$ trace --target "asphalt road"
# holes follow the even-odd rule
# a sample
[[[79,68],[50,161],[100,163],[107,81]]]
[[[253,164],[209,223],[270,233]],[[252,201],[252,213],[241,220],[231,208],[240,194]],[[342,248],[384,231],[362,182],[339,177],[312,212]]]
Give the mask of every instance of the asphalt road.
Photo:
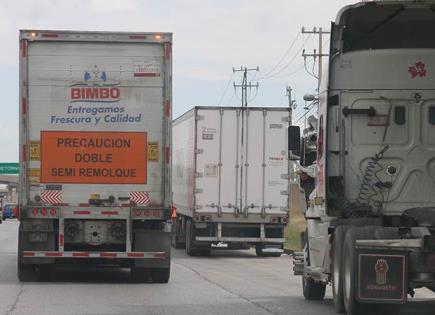
[[[332,304],[330,287],[324,301],[316,302],[305,301],[301,295],[300,278],[291,275],[291,260],[288,255],[280,258],[257,258],[253,251],[220,250],[213,253],[211,257],[188,257],[183,250],[172,250],[172,274],[169,284],[138,284],[130,282],[128,269],[96,268],[75,269],[71,268],[57,269],[55,282],[31,283],[20,284],[16,278],[17,222],[9,220],[0,225],[0,314],[130,314],[223,314],[227,315],[236,314],[313,314],[329,315],[335,314]],[[403,314],[435,314],[435,301],[419,300],[423,297],[430,297],[427,291],[419,291],[417,302],[413,301],[404,308]],[[384,309],[379,313],[388,314],[395,314],[389,309]]]

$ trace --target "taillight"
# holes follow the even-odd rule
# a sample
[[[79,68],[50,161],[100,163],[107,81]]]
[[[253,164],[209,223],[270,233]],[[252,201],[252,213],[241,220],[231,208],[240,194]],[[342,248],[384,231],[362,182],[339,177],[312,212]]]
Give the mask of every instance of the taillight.
[[[277,223],[278,222],[278,218],[276,217],[271,217],[270,220],[271,223]]]

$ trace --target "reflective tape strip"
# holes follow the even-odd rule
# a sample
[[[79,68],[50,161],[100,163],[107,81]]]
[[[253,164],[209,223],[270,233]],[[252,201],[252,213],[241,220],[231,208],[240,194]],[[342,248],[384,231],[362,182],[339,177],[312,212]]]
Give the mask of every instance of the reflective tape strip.
[[[165,101],[165,113],[166,117],[170,117],[171,115],[171,104],[169,100]]]
[[[101,211],[101,214],[104,215],[117,215],[120,213],[117,211]]]
[[[171,43],[165,43],[165,56],[167,60],[169,60],[171,56]]]
[[[48,251],[23,251],[23,257],[48,258],[92,258],[123,259],[158,259],[163,260],[167,257],[165,252],[70,252]]]
[[[27,149],[26,145],[23,145],[22,148],[22,159],[23,161],[27,161]]]
[[[21,49],[22,57],[27,57],[28,44],[27,40],[22,40],[21,43],[21,47],[20,47]]]
[[[26,115],[27,113],[27,98],[23,97],[22,100],[22,115]]]
[[[170,160],[170,148],[167,146],[166,145],[165,151],[166,163],[169,164]]]
[[[77,210],[73,212],[73,214],[78,215],[90,215],[91,213],[91,211],[87,210]]]
[[[129,39],[137,40],[139,39],[143,40],[147,39],[147,36],[145,35],[131,35],[130,34]]]
[[[89,257],[90,253],[88,252],[73,252],[72,255],[72,257]]]
[[[42,33],[41,36],[43,38],[58,38],[59,36],[58,34],[54,33]]]

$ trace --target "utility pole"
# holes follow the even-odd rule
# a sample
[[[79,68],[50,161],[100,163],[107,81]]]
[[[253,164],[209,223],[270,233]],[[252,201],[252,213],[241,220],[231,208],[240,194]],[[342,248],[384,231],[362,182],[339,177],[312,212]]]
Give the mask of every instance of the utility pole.
[[[248,105],[248,87],[250,90],[255,87],[257,90],[259,86],[258,81],[255,85],[250,82],[248,83],[247,77],[247,73],[250,71],[259,71],[259,67],[253,68],[242,67],[241,65],[240,69],[237,69],[233,68],[233,73],[238,72],[243,72],[243,79],[241,84],[236,84],[235,82],[233,83],[234,89],[239,88],[243,89],[242,90],[242,107],[247,107]]]
[[[320,92],[320,81],[322,77],[322,57],[326,57],[329,55],[327,54],[323,54],[323,35],[326,34],[330,34],[330,32],[328,31],[324,31],[321,26],[318,30],[315,26],[312,30],[306,30],[305,27],[302,27],[302,34],[311,34],[318,35],[319,39],[319,43],[318,54],[316,50],[315,49],[313,54],[306,54],[304,49],[302,56],[304,57],[304,59],[308,57],[313,57],[314,59],[318,58],[318,92]]]
[[[291,91],[292,93],[292,88],[289,86],[287,86],[286,89],[286,96],[288,97],[289,105],[289,125],[292,125],[292,114],[294,108],[295,110],[296,103],[295,105],[295,100],[292,100],[292,96]]]

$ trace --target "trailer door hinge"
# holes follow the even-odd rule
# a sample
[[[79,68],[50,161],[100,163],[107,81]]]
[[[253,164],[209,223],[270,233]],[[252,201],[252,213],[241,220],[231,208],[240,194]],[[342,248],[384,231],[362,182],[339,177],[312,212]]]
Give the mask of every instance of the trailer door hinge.
[[[281,174],[281,179],[283,179],[287,180],[291,179],[291,175],[287,174]]]
[[[203,173],[201,172],[196,172],[195,175],[196,178],[201,178],[203,175]]]
[[[202,115],[197,115],[196,118],[197,121],[204,120],[205,117]]]
[[[290,119],[287,115],[286,117],[282,117],[282,121],[285,122],[289,122],[290,120]]]
[[[202,149],[195,149],[195,154],[203,154],[204,150]]]
[[[289,194],[287,190],[282,190],[281,193],[281,195],[288,195]]]
[[[198,188],[194,190],[196,191],[195,192],[196,194],[203,193],[203,189],[199,188]]]

